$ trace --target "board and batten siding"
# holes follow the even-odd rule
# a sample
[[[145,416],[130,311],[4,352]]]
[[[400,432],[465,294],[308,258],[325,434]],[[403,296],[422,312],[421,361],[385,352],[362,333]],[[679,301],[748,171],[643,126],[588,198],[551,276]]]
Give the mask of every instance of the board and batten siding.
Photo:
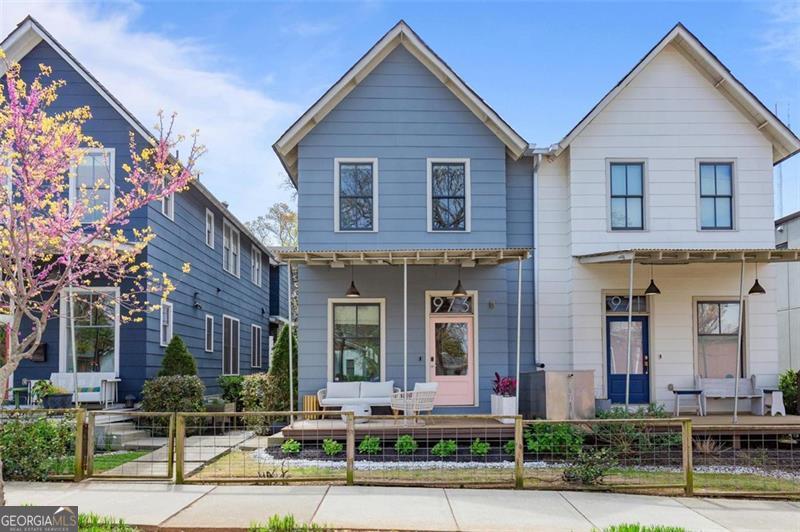
[[[299,143],[299,243],[301,249],[365,249],[506,247],[506,163],[505,147],[497,137],[483,124],[423,65],[401,46],[393,51]],[[334,232],[334,159],[338,158],[369,157],[378,159],[379,175],[378,213],[378,232]],[[427,158],[450,158],[470,158],[471,176],[471,232],[428,233],[427,228]]]

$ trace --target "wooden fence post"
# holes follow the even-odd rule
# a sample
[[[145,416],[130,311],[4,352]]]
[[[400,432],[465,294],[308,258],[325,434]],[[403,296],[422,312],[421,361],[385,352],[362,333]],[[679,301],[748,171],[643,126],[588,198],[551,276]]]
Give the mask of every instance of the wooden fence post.
[[[694,492],[693,477],[693,454],[692,423],[690,419],[686,419],[682,421],[682,451],[684,479],[684,492],[686,496],[693,496]]]
[[[346,424],[346,485],[354,485],[354,468],[355,446],[355,435],[354,416],[353,412],[346,412],[347,419]]]
[[[82,480],[84,476],[84,435],[86,411],[82,409],[78,409],[75,414],[75,422],[76,426],[75,437],[75,449],[74,472],[74,481],[78,482]]]
[[[176,413],[172,413],[170,417],[168,437],[167,460],[167,478],[171,480],[173,478],[175,458],[175,443],[176,421]]]
[[[515,489],[521,489],[524,487],[524,464],[523,429],[523,421],[522,416],[517,415],[515,418],[515,429],[514,433],[515,451]]]
[[[185,428],[185,417],[181,413],[176,414],[175,447],[175,484],[183,484],[184,482]]]
[[[86,477],[90,477],[93,476],[94,463],[95,439],[95,427],[96,417],[94,412],[87,412],[87,418],[88,424],[87,429],[86,448],[87,446],[86,455],[86,460],[85,465]]]

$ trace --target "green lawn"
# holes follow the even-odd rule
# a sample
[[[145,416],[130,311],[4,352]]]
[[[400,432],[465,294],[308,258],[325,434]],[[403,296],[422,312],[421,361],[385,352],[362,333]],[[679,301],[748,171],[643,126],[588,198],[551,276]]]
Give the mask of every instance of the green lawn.
[[[112,469],[139,458],[151,452],[140,450],[138,451],[132,451],[113,453],[100,454],[94,456],[93,467],[94,473],[101,473]],[[68,457],[59,463],[59,469],[56,474],[71,474],[74,470],[74,457]]]

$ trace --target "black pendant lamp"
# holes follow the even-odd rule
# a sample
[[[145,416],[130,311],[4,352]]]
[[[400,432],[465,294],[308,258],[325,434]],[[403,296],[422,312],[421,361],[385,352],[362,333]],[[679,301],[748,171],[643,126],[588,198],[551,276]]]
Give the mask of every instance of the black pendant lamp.
[[[646,289],[644,293],[646,296],[657,295],[661,293],[660,289],[656,285],[653,278],[653,266],[651,263],[651,278],[649,286]]]
[[[345,297],[350,298],[356,298],[360,297],[360,293],[356,287],[354,281],[353,266],[351,263],[351,284],[345,293]]]
[[[755,281],[748,293],[750,295],[762,295],[766,293],[766,291],[760,284],[758,280],[758,265],[756,262],[756,276]]]
[[[466,297],[469,295],[465,289],[462,284],[460,275],[461,271],[461,266],[459,263],[458,274],[458,281],[457,285],[453,291],[452,294],[453,297]]]

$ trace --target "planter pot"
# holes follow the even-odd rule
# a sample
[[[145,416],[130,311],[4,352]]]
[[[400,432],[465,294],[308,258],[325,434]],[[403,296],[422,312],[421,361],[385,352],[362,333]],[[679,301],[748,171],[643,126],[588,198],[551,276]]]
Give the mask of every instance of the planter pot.
[[[72,407],[72,393],[65,393],[63,394],[52,394],[44,397],[42,401],[43,405],[43,408],[52,409],[67,409]]]
[[[512,416],[517,414],[516,409],[516,397],[507,397],[493,394],[491,397],[491,414],[495,416]],[[502,423],[509,424],[513,424],[514,420],[509,418],[500,420]]]

